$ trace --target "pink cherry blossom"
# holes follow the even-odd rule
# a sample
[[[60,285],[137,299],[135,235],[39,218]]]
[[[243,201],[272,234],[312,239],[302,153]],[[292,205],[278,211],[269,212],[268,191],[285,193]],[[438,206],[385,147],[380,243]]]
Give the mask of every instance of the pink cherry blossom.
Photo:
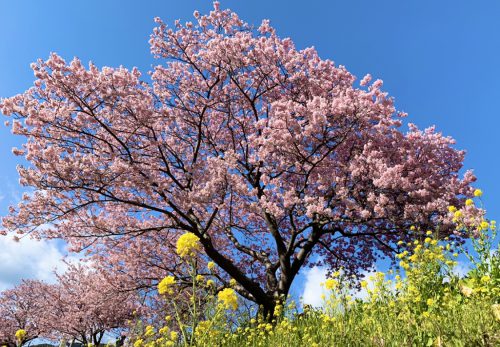
[[[126,290],[121,285],[116,279],[105,272],[79,264],[80,265],[70,265],[67,271],[63,274],[58,276],[58,282],[50,287],[48,294],[50,301],[45,305],[47,309],[43,314],[44,325],[48,331],[52,331],[52,335],[62,337],[68,340],[76,340],[86,345],[91,342],[95,347],[99,345],[106,332],[110,333],[114,330],[128,328],[128,320],[134,319],[139,312],[139,308],[136,293]]]
[[[0,345],[14,346],[18,346],[26,344],[39,337],[51,338],[52,336],[45,323],[44,313],[46,312],[48,300],[48,291],[49,285],[33,280],[26,280],[13,288],[0,292]],[[26,337],[21,341],[16,341],[15,332],[22,329],[26,332]]]
[[[473,173],[460,174],[465,153],[454,148],[454,141],[432,128],[421,130],[411,123],[407,132],[401,129],[404,113],[398,112],[379,79],[370,84],[370,75],[357,84],[355,77],[344,68],[320,57],[314,48],[297,49],[290,39],[281,39],[266,20],[257,32],[230,10],[220,9],[217,1],[209,15],[196,14],[193,26],[177,21],[172,28],[159,19],[150,40],[152,54],[158,61],[146,83],[137,69],[85,67],[77,58],[68,63],[55,53],[33,65],[37,82],[24,93],[1,101],[1,112],[14,117],[12,131],[27,139],[22,150],[30,166],[18,168],[22,184],[35,190],[3,219],[3,227],[38,237],[63,238],[76,250],[87,249],[90,254],[113,258],[115,264],[128,264],[144,274],[150,257],[168,272],[176,270],[172,246],[180,235],[188,231],[198,236],[204,249],[199,259],[213,260],[219,267],[222,281],[237,279],[239,293],[272,311],[276,297],[287,294],[295,277],[304,266],[327,265],[333,270],[342,267],[348,274],[358,274],[372,266],[378,257],[392,253],[398,240],[408,240],[420,236],[408,230],[413,224],[423,230],[440,226],[442,236],[452,233],[445,219],[448,205],[459,205],[472,194]]]

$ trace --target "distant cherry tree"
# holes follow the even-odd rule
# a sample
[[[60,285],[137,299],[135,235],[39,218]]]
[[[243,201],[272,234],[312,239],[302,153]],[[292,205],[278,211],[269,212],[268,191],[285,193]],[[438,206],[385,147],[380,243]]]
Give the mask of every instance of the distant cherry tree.
[[[0,346],[22,346],[39,337],[51,338],[52,336],[45,323],[44,314],[46,312],[48,300],[48,291],[49,285],[39,281],[33,280],[25,280],[13,288],[0,292]]]
[[[152,235],[173,241],[188,231],[198,236],[203,249],[198,258],[215,262],[222,282],[234,277],[238,294],[264,307],[264,313],[272,312],[276,300],[287,295],[296,276],[305,266],[323,265],[332,270],[342,268],[347,275],[359,275],[372,266],[378,257],[394,254],[398,240],[407,241],[420,237],[429,228],[440,227],[440,237],[452,234],[446,218],[447,206],[463,204],[463,199],[472,196],[473,173],[460,174],[465,152],[454,149],[454,141],[431,128],[421,131],[413,123],[405,133],[401,128],[404,114],[396,110],[392,99],[381,89],[382,82],[367,75],[357,85],[355,77],[343,67],[320,58],[314,48],[297,49],[290,38],[280,38],[266,19],[258,28],[251,27],[230,10],[221,10],[218,2],[207,16],[194,12],[195,22],[177,23],[170,28],[159,19],[150,40],[152,54],[160,62],[145,80],[137,69],[84,67],[77,58],[68,63],[55,54],[32,65],[37,80],[27,92],[1,101],[1,112],[14,117],[12,131],[27,138],[25,145],[13,153],[24,156],[30,165],[18,168],[23,185],[34,189],[3,221],[4,228],[40,237],[63,238],[75,249],[105,256],[109,245]],[[137,252],[124,251],[122,257],[136,257]]]
[[[106,333],[111,333],[117,330],[129,328],[129,321],[138,317],[139,312],[135,311],[139,308],[135,292],[121,290],[120,284],[109,278],[107,274],[88,266],[71,264],[66,272],[58,276],[58,282],[50,287],[49,293],[50,301],[47,306],[47,310],[42,314],[45,325],[53,334],[69,341],[77,341],[86,346],[90,344],[98,347],[101,343]]]

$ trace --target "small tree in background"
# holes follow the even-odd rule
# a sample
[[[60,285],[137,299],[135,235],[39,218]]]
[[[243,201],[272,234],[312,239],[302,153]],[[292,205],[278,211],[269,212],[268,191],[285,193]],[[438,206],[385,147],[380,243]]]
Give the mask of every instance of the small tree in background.
[[[45,322],[44,315],[47,309],[49,301],[48,299],[49,285],[39,281],[33,280],[24,280],[20,284],[13,288],[0,292],[0,345],[15,346],[22,346],[39,337],[51,338],[52,336]]]
[[[136,292],[122,291],[119,284],[113,282],[101,271],[80,264],[78,265],[70,265],[67,271],[63,274],[58,276],[58,282],[50,288],[49,294],[50,300],[47,311],[41,317],[49,329],[53,334],[71,341],[77,341],[86,346],[90,344],[98,347],[106,333],[110,333],[117,329],[128,327],[128,320],[135,319],[138,306]]]
[[[151,83],[142,80],[138,69],[84,67],[77,58],[68,64],[56,54],[32,66],[37,78],[33,87],[24,93],[1,101],[2,113],[14,116],[13,132],[27,138],[24,147],[13,152],[26,158],[31,165],[19,169],[22,184],[34,189],[3,221],[5,228],[42,237],[63,238],[77,250],[87,248],[91,254],[106,254],[109,245],[153,234],[172,240],[187,232],[197,235],[202,247],[199,259],[216,262],[222,284],[234,277],[238,294],[264,307],[264,314],[273,312],[276,300],[286,295],[303,266],[324,265],[333,270],[342,267],[346,275],[358,275],[372,266],[379,256],[392,254],[399,240],[407,241],[420,237],[425,230],[439,226],[441,236],[453,235],[445,211],[449,205],[459,206],[464,198],[472,195],[474,177],[470,171],[459,177],[465,153],[452,148],[454,141],[430,128],[422,131],[410,123],[408,132],[401,131],[403,113],[397,112],[379,80],[372,83],[368,74],[357,88],[354,76],[341,66],[320,58],[313,48],[298,50],[289,38],[281,39],[265,19],[256,31],[229,10],[220,10],[218,2],[207,16],[194,12],[195,21],[168,28],[159,18],[150,41],[151,51],[160,62],[151,73]],[[134,257],[135,252],[124,252],[121,257]],[[170,269],[182,277],[182,267]]]

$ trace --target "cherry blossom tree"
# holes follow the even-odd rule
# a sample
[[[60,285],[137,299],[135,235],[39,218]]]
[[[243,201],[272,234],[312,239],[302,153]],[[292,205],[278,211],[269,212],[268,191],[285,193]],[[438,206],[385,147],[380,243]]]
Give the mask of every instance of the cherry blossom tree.
[[[25,280],[13,288],[0,292],[0,345],[15,346],[21,346],[39,337],[51,338],[51,335],[45,323],[44,316],[48,302],[47,297],[49,285],[39,281],[33,280]],[[22,335],[20,341],[16,336],[17,331],[25,331]]]
[[[110,333],[115,330],[128,328],[128,320],[134,319],[139,312],[135,311],[139,308],[135,292],[122,290],[120,284],[103,272],[81,264],[71,264],[66,272],[58,277],[58,282],[50,288],[50,301],[47,309],[43,316],[46,327],[56,335],[72,341],[78,341],[85,345],[91,343],[95,346],[99,346],[106,333]]]
[[[150,40],[152,54],[159,62],[146,81],[137,69],[85,67],[77,58],[68,63],[55,54],[32,65],[37,80],[29,91],[1,101],[2,113],[13,116],[12,131],[27,138],[24,146],[13,153],[24,156],[31,165],[19,168],[21,183],[35,190],[3,219],[4,228],[40,237],[63,238],[77,251],[86,248],[93,254],[106,254],[109,245],[153,235],[159,239],[174,240],[188,231],[199,237],[203,250],[199,258],[216,262],[222,282],[234,277],[238,293],[264,307],[264,312],[272,312],[276,300],[289,292],[292,283],[303,266],[326,265],[332,270],[341,268],[349,275],[358,275],[372,266],[379,256],[394,254],[398,240],[408,241],[421,236],[425,230],[439,226],[441,236],[452,234],[446,215],[448,205],[459,205],[474,192],[470,184],[476,179],[470,171],[460,175],[465,152],[453,148],[454,141],[431,128],[422,131],[411,123],[407,132],[402,129],[403,113],[397,111],[391,98],[382,89],[382,82],[367,75],[357,85],[355,77],[343,67],[321,58],[313,48],[297,49],[290,38],[280,38],[266,19],[256,29],[241,20],[235,12],[220,9],[217,1],[209,14],[194,13],[195,22],[176,23],[171,29],[159,19]],[[160,254],[168,254],[168,243],[147,246],[164,248]],[[136,253],[123,251],[122,257],[136,257]]]

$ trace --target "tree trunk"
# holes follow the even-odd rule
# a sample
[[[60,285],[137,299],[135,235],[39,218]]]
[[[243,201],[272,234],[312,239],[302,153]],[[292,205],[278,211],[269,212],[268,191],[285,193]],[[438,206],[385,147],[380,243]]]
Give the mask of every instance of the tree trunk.
[[[273,294],[269,292],[266,302],[259,303],[259,308],[258,317],[264,321],[271,323],[277,318],[276,313],[276,306],[278,305],[285,306],[286,302],[286,297],[288,292],[284,293],[277,289]]]

